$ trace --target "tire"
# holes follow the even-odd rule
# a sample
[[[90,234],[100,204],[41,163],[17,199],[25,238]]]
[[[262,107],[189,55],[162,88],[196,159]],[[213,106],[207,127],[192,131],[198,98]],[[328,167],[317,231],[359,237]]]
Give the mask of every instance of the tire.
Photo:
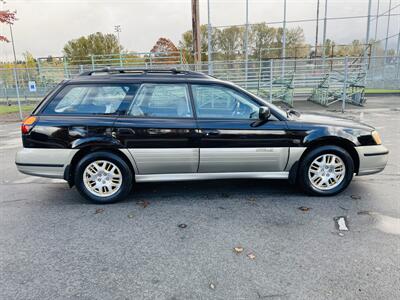
[[[82,196],[94,203],[103,204],[115,203],[125,198],[131,191],[133,180],[133,175],[131,169],[123,159],[114,153],[105,151],[99,151],[88,154],[81,159],[78,163],[75,170],[75,182],[77,189]]]
[[[352,158],[346,150],[337,146],[322,146],[312,150],[308,153],[302,159],[299,164],[299,170],[297,180],[302,190],[308,194],[319,196],[333,196],[343,191],[349,184],[353,178],[354,170],[354,163]],[[339,166],[344,164],[344,168]]]

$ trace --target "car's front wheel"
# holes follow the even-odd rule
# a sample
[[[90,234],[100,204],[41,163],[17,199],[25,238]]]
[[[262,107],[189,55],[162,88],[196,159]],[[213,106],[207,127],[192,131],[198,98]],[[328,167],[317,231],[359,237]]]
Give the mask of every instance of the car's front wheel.
[[[344,190],[348,186],[352,179],[354,171],[354,163],[352,158],[346,150],[337,146],[321,146],[307,153],[304,158],[300,161],[298,177],[298,181],[302,189],[306,192],[313,195],[326,196],[334,195]]]
[[[103,151],[91,153],[82,158],[76,166],[75,179],[76,186],[81,195],[92,202],[104,204],[113,203],[121,200],[129,194],[132,186],[132,171],[124,160],[114,153]]]

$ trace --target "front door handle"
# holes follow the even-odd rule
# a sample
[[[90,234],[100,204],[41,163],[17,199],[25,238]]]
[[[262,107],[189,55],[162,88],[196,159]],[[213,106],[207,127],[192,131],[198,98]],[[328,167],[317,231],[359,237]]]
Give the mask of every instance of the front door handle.
[[[217,130],[206,130],[208,131],[204,131],[205,136],[216,136],[220,134],[221,133]]]

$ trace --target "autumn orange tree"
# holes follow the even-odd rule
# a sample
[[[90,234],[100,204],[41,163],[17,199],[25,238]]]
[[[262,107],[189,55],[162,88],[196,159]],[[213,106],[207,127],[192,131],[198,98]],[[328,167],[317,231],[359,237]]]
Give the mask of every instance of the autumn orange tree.
[[[8,10],[4,11],[0,11],[0,23],[11,24],[12,24],[17,20],[16,17],[16,12],[11,12]],[[8,38],[6,36],[0,35],[0,41],[7,42],[9,42]]]
[[[185,63],[187,62],[183,59],[185,58],[180,56],[180,50],[176,47],[172,41],[166,38],[162,37],[158,39],[156,43],[150,51],[152,53],[154,53],[154,57],[153,61],[161,63],[170,64],[174,64],[179,63],[182,58],[183,61],[181,62]]]

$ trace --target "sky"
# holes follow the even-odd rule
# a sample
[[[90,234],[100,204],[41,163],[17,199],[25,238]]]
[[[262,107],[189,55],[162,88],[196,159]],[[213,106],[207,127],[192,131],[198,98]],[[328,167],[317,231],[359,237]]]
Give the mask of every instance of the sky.
[[[13,27],[17,56],[21,58],[23,52],[29,51],[36,57],[61,56],[63,47],[68,40],[96,32],[112,33],[115,25],[121,25],[122,31],[120,35],[122,45],[126,50],[133,51],[146,52],[150,50],[160,36],[171,39],[177,46],[183,32],[191,29],[191,0],[29,0],[9,0],[0,6],[2,10],[17,11],[18,20]],[[245,0],[210,0],[211,22],[212,26],[222,26],[245,24]],[[359,19],[327,21],[327,37],[333,40],[338,44],[347,44],[356,39],[365,40],[367,19]],[[283,0],[249,0],[249,23],[283,21]],[[328,17],[357,16],[365,16],[368,12],[368,0],[328,0]],[[316,18],[316,8],[317,0],[287,0],[287,20],[312,19]],[[400,0],[392,0],[392,7],[398,6],[391,12],[398,15],[392,16],[389,26],[389,36],[398,34],[400,30]],[[315,21],[305,23],[289,23],[288,27],[300,26],[304,29],[307,42],[313,44],[315,40]],[[0,43],[0,60],[12,60],[12,50],[11,43]],[[380,17],[378,24],[377,38],[381,39],[385,37],[387,28],[387,17]],[[200,0],[200,20],[202,24],[207,23],[207,0]],[[389,6],[389,0],[380,0],[380,12],[387,11]],[[9,27],[3,24],[0,27],[0,34],[10,36]],[[397,36],[389,39],[389,46],[395,48],[397,44]],[[325,0],[320,0],[320,17],[323,19]],[[372,0],[372,15],[376,14],[378,0]],[[371,21],[371,38],[375,37],[375,21]],[[320,21],[319,40],[322,40],[322,31],[323,21]]]

